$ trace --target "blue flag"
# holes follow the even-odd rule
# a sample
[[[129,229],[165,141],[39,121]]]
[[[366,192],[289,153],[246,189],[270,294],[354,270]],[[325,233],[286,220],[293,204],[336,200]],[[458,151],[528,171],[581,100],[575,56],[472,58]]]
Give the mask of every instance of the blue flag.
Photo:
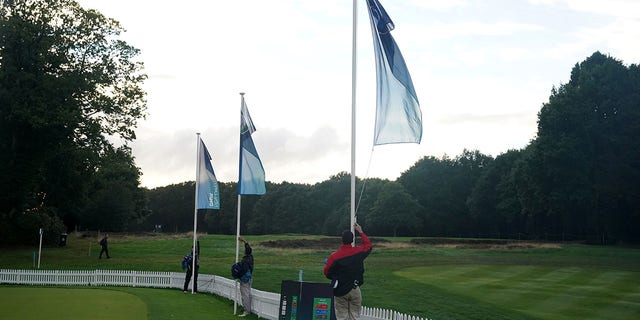
[[[211,162],[211,157],[203,141],[200,139],[200,149],[198,157],[199,162],[197,188],[198,186],[197,203],[197,209],[220,209],[219,190],[217,180]]]
[[[398,143],[420,143],[422,135],[422,115],[417,96],[408,70],[403,57],[395,41],[390,33],[395,27],[392,21],[378,0],[367,0],[370,19],[372,30],[376,61],[377,87],[377,106],[374,136],[374,145]]]
[[[265,172],[252,139],[251,135],[256,130],[252,121],[243,96],[242,95],[241,110],[240,141],[240,148],[238,194],[242,195],[245,194],[262,195],[266,193],[265,180]]]

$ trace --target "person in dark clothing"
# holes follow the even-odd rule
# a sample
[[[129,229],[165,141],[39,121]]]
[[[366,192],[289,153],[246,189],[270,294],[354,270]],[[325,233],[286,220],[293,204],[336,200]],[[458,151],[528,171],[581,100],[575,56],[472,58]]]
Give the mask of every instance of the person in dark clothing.
[[[252,249],[248,242],[241,236],[237,240],[244,242],[244,255],[241,261],[241,264],[243,268],[243,275],[240,279],[240,290],[242,299],[242,303],[244,310],[240,316],[245,317],[251,313],[251,301],[252,303],[251,289],[254,267],[254,259],[252,253]]]
[[[356,223],[353,228],[360,234],[363,246],[351,246],[355,235],[349,230],[345,230],[342,235],[342,246],[336,251],[330,255],[324,268],[324,273],[327,278],[331,280],[331,284],[333,288],[334,300],[334,304],[337,320],[354,320],[360,317],[362,305],[362,298],[360,288],[364,283],[364,260],[370,253],[372,249],[370,241],[360,226]]]
[[[109,236],[110,235],[106,234],[105,235],[99,243],[101,246],[101,250],[99,256],[99,258],[100,260],[104,252],[105,254],[106,252],[106,256],[109,260],[110,257],[108,249],[108,240]]]
[[[190,281],[193,275],[193,292],[197,294],[197,284],[199,269],[199,256],[197,251],[195,251],[195,273],[193,268],[194,264],[194,251],[193,246],[190,254],[183,256],[182,268],[187,270],[186,272],[184,285],[183,288],[183,292],[187,293],[188,286]]]

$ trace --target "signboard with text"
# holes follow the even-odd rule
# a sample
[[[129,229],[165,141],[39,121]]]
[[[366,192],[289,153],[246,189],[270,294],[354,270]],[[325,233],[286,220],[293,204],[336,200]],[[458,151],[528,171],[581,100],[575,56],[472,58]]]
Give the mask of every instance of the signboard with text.
[[[281,285],[281,296],[278,320],[336,320],[333,305],[333,295],[331,287],[328,283],[319,283],[292,281],[284,280]]]

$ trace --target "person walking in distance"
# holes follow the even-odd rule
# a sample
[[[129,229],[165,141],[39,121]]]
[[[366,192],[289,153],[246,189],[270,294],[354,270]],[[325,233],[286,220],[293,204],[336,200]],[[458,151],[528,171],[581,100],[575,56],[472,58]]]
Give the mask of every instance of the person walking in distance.
[[[108,240],[109,236],[110,235],[106,234],[105,235],[101,240],[99,243],[101,246],[101,250],[99,255],[99,259],[101,259],[104,252],[105,253],[108,260],[110,257],[108,249]]]
[[[370,254],[372,249],[370,240],[357,223],[354,226],[354,230],[358,232],[362,240],[362,246],[352,246],[354,239],[354,234],[349,230],[345,230],[342,234],[342,246],[328,257],[327,261],[324,268],[324,273],[327,278],[331,280],[334,297],[334,306],[337,320],[354,320],[360,317],[362,306],[362,297],[360,288],[364,283],[364,260]]]
[[[194,268],[194,249],[192,246],[191,253],[183,257],[182,265],[183,269],[186,269],[185,281],[183,287],[183,292],[187,293],[188,286],[190,281],[193,275],[193,292],[197,294],[197,284],[199,269],[199,255],[197,251],[195,253],[195,271]]]
[[[240,279],[240,288],[242,303],[244,310],[240,317],[245,317],[251,313],[251,304],[252,302],[251,289],[254,267],[254,259],[252,253],[252,249],[248,242],[242,236],[238,236],[238,240],[244,242],[244,255],[241,261],[241,264],[243,268],[243,274]]]

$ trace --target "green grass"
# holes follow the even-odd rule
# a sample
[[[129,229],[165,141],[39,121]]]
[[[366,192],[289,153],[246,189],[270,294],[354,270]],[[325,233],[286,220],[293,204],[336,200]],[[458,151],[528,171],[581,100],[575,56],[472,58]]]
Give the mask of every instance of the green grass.
[[[143,319],[147,317],[147,306],[138,296],[125,292],[103,289],[79,289],[10,287],[8,288],[0,288],[0,310],[4,310],[0,314],[0,318],[5,319],[96,319],[108,320],[115,319],[130,320]]]
[[[576,244],[505,248],[462,248],[410,243],[408,238],[387,238],[388,243],[374,242],[374,251],[366,261],[365,284],[362,288],[364,305],[389,309],[437,320],[460,319],[640,319],[640,251],[636,248],[589,246]],[[111,269],[168,271],[181,272],[180,263],[182,256],[189,251],[191,240],[189,235],[160,235],[145,237],[127,237],[111,233],[110,242],[111,259],[97,259],[99,248],[96,238],[69,237],[67,248],[44,248],[41,263],[42,269]],[[281,280],[296,280],[301,269],[305,281],[327,282],[322,273],[323,261],[336,247],[317,249],[277,249],[260,246],[261,241],[281,239],[322,238],[318,236],[290,235],[246,236],[254,248],[256,267],[253,288],[279,293]],[[201,273],[229,276],[229,268],[235,257],[235,242],[233,236],[223,235],[201,235]],[[174,308],[163,295],[182,294],[177,290],[167,290],[136,288],[117,288],[141,298],[147,305],[151,319],[174,319],[160,316],[171,313]],[[0,268],[32,269],[32,248],[0,249]],[[217,300],[209,295],[197,295],[194,299],[182,297],[197,304],[205,304],[202,314],[209,314],[206,304],[231,303],[226,300]],[[232,303],[225,308],[232,310]]]
[[[560,268],[548,266],[477,265],[454,266],[452,265],[407,268],[395,273],[399,276],[440,288],[459,295],[466,295],[486,305],[496,305],[496,309],[505,306],[524,315],[541,319],[599,319],[620,320],[637,318],[639,310],[640,285],[637,272],[585,267],[568,267]]]
[[[233,314],[233,302],[206,294],[183,294],[180,290],[116,287],[108,288],[104,287],[96,288],[42,287],[0,286],[0,319],[47,319],[51,320],[64,319],[131,320],[149,319],[154,320],[185,319],[202,320],[207,319],[226,320],[237,319]],[[244,319],[258,319],[254,315]]]

